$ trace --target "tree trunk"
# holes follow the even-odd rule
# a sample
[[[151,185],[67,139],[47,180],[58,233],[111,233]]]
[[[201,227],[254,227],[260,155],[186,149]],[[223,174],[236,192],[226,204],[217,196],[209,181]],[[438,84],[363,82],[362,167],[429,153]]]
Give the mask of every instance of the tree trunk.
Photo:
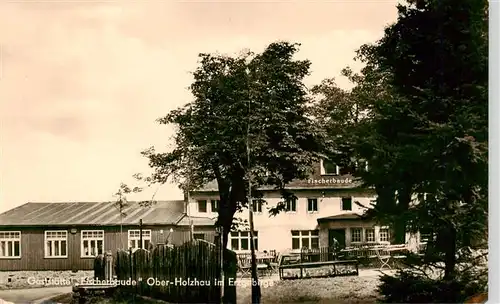
[[[409,207],[411,200],[411,193],[406,189],[399,189],[398,192],[397,214],[394,223],[394,236],[393,240],[395,244],[405,244],[406,242],[407,221],[405,215]]]
[[[406,242],[406,221],[403,217],[399,217],[394,221],[393,226],[393,237],[392,239],[394,244],[405,244]]]
[[[382,214],[391,214],[391,212],[394,212],[396,206],[395,199],[395,189],[386,185],[382,184],[377,184],[375,187],[376,192],[377,196],[376,203],[376,209]]]
[[[444,236],[444,241],[446,245],[444,248],[445,258],[445,270],[444,279],[449,280],[453,279],[455,275],[456,259],[457,244],[456,243],[457,232],[455,228],[450,224],[445,231]]]
[[[229,280],[231,276],[228,275],[232,273],[231,268],[235,265],[231,265],[230,261],[230,257],[228,255],[230,251],[226,249],[228,244],[231,225],[224,225],[223,228],[222,241],[223,255],[222,270],[224,274],[223,284],[224,288],[223,293],[222,303],[227,304],[235,304],[236,298],[236,288],[233,286],[231,286]]]
[[[222,248],[222,271],[224,275],[223,278],[223,297],[222,302],[226,304],[234,304],[236,297],[236,289],[229,284],[229,275],[231,271],[230,257],[228,255],[229,251],[226,249],[228,245],[232,224],[232,220],[236,211],[231,204],[230,200],[231,188],[229,187],[219,186],[220,202],[219,215],[216,224],[217,226],[222,227]],[[223,185],[220,181],[218,185]]]
[[[232,286],[229,285],[229,275],[231,271],[230,257],[225,253],[229,252],[226,250],[229,239],[229,234],[231,231],[234,215],[237,210],[237,203],[245,200],[245,183],[243,177],[245,172],[235,172],[231,179],[224,179],[221,174],[217,166],[214,165],[213,169],[216,176],[219,190],[220,202],[219,213],[216,225],[223,228],[222,242],[223,254],[223,263],[222,268],[224,275],[224,292],[223,303],[232,303],[230,299],[236,299],[236,289]]]

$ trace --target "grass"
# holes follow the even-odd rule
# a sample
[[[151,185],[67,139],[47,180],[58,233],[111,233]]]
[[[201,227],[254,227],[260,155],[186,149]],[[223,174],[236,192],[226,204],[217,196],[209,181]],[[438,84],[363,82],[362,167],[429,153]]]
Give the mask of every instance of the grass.
[[[340,303],[363,304],[376,303],[378,294],[376,290],[379,283],[378,277],[356,277],[351,277],[315,278],[310,279],[294,280],[272,281],[264,280],[261,285],[262,303],[267,304],[282,303],[286,304],[305,303],[318,303],[322,304],[331,303]],[[160,301],[136,298],[135,300],[128,298],[116,298],[112,299],[100,298],[95,298],[89,303],[96,304],[122,304],[131,303],[142,304],[165,303]],[[249,280],[242,280],[237,286],[237,303],[242,304],[251,303],[251,288],[249,284]],[[60,303],[71,303],[72,294],[66,294],[52,299],[52,301]]]
[[[289,304],[302,303],[354,303],[361,304],[376,303],[378,294],[376,290],[379,283],[378,277],[335,277],[333,278],[317,278],[297,280],[276,281],[272,286],[261,286],[262,303],[266,304],[271,303],[285,303]],[[246,286],[238,288],[237,293],[238,299],[238,303],[251,303],[251,288]]]

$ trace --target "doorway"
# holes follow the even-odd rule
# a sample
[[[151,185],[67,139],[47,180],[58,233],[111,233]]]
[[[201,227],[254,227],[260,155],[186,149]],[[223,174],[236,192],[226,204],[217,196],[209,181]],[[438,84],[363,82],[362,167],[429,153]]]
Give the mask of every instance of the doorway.
[[[330,247],[334,246],[334,239],[336,239],[338,241],[340,249],[341,249],[345,248],[346,244],[346,229],[329,229],[328,246]]]

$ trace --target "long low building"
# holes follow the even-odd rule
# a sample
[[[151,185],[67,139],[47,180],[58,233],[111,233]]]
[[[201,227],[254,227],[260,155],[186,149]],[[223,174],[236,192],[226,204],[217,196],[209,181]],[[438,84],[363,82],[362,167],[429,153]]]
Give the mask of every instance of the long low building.
[[[214,219],[206,217],[191,217],[186,214],[186,201],[159,201],[149,206],[145,206],[137,202],[130,202],[120,211],[115,202],[28,203],[0,214],[0,271],[35,270],[92,270],[95,256],[107,251],[115,252],[119,249],[135,250],[141,247],[147,249],[156,244],[181,244],[193,237],[202,238],[214,242]]]

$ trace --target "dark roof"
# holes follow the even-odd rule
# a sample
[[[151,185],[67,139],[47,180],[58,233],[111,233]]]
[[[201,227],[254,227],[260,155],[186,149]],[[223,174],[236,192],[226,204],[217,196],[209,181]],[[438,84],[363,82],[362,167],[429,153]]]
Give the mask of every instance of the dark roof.
[[[137,202],[129,202],[123,211],[124,215],[120,222],[120,212],[115,202],[75,202],[53,203],[27,203],[25,204],[0,214],[0,226],[43,226],[66,225],[97,225],[101,226],[130,225],[137,225],[141,218],[144,225],[161,224],[176,224],[184,215],[184,201],[159,201],[146,208],[142,206]]]
[[[285,188],[291,190],[304,190],[315,189],[319,190],[338,189],[350,189],[357,188],[361,186],[361,182],[357,181],[351,176],[322,176],[304,180],[298,180],[290,182]],[[218,186],[217,181],[214,180],[206,184],[202,187],[193,191],[194,192],[218,192]],[[277,189],[272,186],[263,186],[258,189],[270,191]]]
[[[323,221],[327,221],[346,220],[367,220],[365,219],[367,218],[362,215],[355,213],[343,213],[345,214],[340,214],[332,216],[320,218],[317,219],[318,222]]]
[[[308,179],[300,180],[295,180],[289,183],[286,187],[286,189],[293,190],[324,189],[322,190],[335,189],[349,189],[361,187],[362,183],[356,178],[351,175],[321,175],[320,164],[318,163],[314,165],[313,172]],[[201,187],[193,192],[218,192],[218,185],[216,180],[214,180]],[[259,188],[262,190],[275,190],[275,188],[271,186],[264,187]]]

